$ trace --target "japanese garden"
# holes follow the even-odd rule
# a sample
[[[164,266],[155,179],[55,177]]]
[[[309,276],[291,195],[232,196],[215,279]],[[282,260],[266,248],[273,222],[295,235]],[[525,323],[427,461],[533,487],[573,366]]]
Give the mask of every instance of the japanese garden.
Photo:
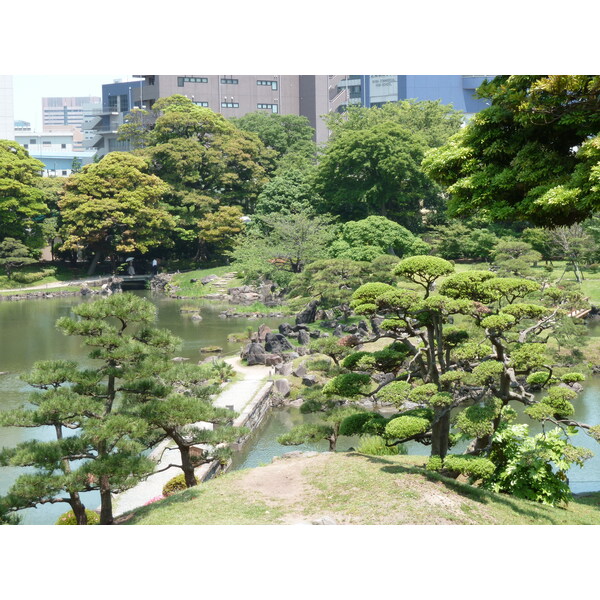
[[[0,139],[0,522],[4,524],[519,524],[600,524],[600,77],[581,75],[512,75],[487,80],[476,92],[490,104],[467,121],[452,106],[432,101],[405,100],[368,108],[354,105],[325,117],[330,140],[318,146],[307,118],[255,112],[230,120],[180,94],[162,98],[149,109],[133,109],[118,134],[133,149],[111,152],[65,177],[41,177],[41,164],[16,142]]]

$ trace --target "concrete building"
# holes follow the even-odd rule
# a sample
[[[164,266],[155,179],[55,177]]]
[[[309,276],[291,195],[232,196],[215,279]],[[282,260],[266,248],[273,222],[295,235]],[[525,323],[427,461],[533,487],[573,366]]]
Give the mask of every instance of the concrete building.
[[[0,75],[0,139],[14,140],[14,107],[13,84],[13,80],[11,75]]]
[[[451,104],[457,110],[465,112],[465,121],[488,105],[485,99],[479,99],[474,96],[475,90],[482,84],[485,79],[492,79],[495,75],[350,75],[341,79],[338,86],[340,90],[347,89],[348,103],[367,107],[380,106],[385,103],[407,99],[426,100],[440,100],[442,104]]]
[[[75,151],[73,147],[73,133],[66,132],[46,132],[42,133],[26,132],[17,132],[14,139],[27,150],[30,156],[39,160],[45,165],[42,176],[50,177],[54,176],[63,177],[69,176],[72,172],[74,159],[78,160],[82,166],[93,161],[95,152],[85,151]]]
[[[73,150],[83,150],[86,136],[83,126],[84,122],[88,121],[92,115],[92,112],[100,107],[101,98],[93,96],[87,96],[83,97],[50,97],[42,98],[42,120],[44,132],[63,132],[67,131],[73,133]]]
[[[134,106],[140,106],[140,92],[142,105],[150,109],[158,98],[179,94],[187,96],[197,105],[207,107],[227,118],[238,117],[254,112],[262,112],[286,115],[299,115],[307,117],[316,132],[316,140],[318,144],[328,140],[328,132],[320,116],[336,110],[346,100],[346,90],[337,86],[342,76],[330,75],[230,75],[139,75],[145,80],[140,88],[133,88]]]

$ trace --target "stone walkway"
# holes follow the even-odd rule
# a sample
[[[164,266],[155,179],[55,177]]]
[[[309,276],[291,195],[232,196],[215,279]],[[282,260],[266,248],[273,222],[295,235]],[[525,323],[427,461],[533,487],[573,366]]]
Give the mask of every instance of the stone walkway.
[[[231,357],[224,360],[243,376],[242,380],[230,384],[214,401],[215,406],[232,408],[239,414],[264,384],[265,378],[272,374],[272,368],[259,365],[250,367],[242,365],[240,357]],[[177,475],[183,472],[180,468],[172,466],[164,471],[153,475],[133,488],[113,497],[113,510],[115,517],[147,503],[154,498],[161,497],[164,484]],[[171,464],[180,464],[181,460],[179,452],[176,448],[170,450],[166,449],[171,440],[166,440],[151,453],[150,457],[159,461],[155,470],[159,470]]]

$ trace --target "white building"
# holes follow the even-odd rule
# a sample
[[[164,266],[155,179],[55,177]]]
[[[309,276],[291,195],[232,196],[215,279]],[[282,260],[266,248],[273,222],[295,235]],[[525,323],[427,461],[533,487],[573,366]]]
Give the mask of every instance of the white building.
[[[88,164],[93,161],[94,152],[86,151],[74,151],[73,132],[36,133],[32,132],[17,132],[14,139],[29,152],[30,156],[39,160],[45,165],[42,176],[55,177],[65,177],[71,174],[73,166],[73,160],[77,158],[81,166]]]
[[[13,86],[13,80],[11,75],[0,75],[0,139],[14,140],[14,109]]]

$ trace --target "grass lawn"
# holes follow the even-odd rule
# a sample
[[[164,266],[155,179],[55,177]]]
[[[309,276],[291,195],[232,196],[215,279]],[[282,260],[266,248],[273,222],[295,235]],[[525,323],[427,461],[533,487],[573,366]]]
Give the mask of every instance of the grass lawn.
[[[209,294],[218,293],[222,291],[211,282],[207,284],[202,284],[201,279],[208,276],[213,275],[221,277],[226,274],[235,272],[230,266],[224,266],[205,269],[200,269],[174,274],[170,285],[179,287],[174,293],[190,298],[201,298]],[[243,285],[241,280],[233,277],[228,283],[227,287],[234,287]],[[191,279],[197,279],[197,282],[191,282]]]
[[[352,452],[340,452],[280,460],[265,466],[229,473],[158,502],[135,510],[126,524],[290,524],[328,517],[340,524],[446,524],[527,524],[571,524],[600,524],[600,493],[577,497],[566,508],[555,508],[491,492],[426,471],[422,467],[426,457],[412,456],[373,457]]]
[[[79,279],[86,278],[87,266],[72,267],[61,264],[53,265],[49,263],[37,263],[18,269],[18,273],[28,276],[32,279],[37,275],[41,276],[40,278],[29,282],[22,282],[12,278],[8,278],[5,274],[0,275],[0,289],[6,289],[21,288],[44,285],[46,284]]]

